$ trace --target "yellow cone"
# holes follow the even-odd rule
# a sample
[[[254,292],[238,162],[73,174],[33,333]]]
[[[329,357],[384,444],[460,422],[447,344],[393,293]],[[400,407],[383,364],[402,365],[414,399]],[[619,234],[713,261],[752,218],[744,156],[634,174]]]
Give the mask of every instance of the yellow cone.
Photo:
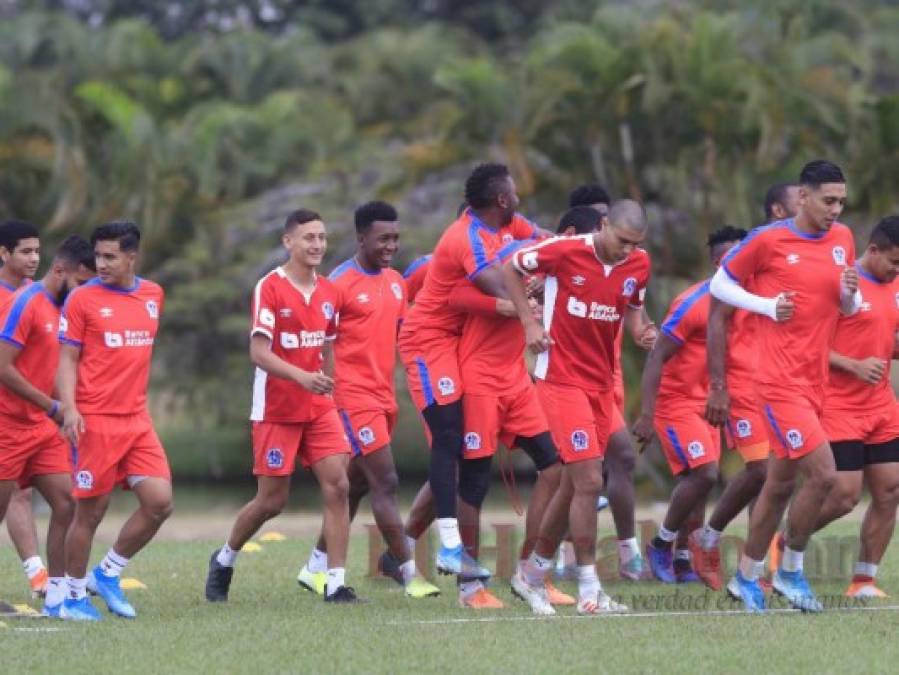
[[[18,613],[23,616],[39,616],[40,612],[26,604],[14,604],[13,606]]]
[[[142,582],[134,578],[120,578],[120,585],[121,589],[126,590],[147,590],[147,586]]]
[[[263,550],[261,545],[251,542],[247,542],[241,549],[242,552],[251,553],[259,552]]]
[[[266,542],[281,542],[286,541],[287,537],[281,533],[277,532],[266,532],[259,537],[259,541]]]

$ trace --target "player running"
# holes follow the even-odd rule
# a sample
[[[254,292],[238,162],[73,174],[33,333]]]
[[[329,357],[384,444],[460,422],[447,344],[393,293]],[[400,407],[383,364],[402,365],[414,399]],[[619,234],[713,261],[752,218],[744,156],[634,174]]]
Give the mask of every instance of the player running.
[[[821,423],[824,386],[827,378],[829,345],[840,314],[851,315],[859,309],[858,275],[854,267],[854,245],[851,230],[836,221],[846,204],[846,183],[840,167],[820,159],[804,166],[800,178],[800,207],[797,217],[756,229],[730,253],[712,279],[711,293],[721,301],[768,317],[756,321],[760,354],[756,384],[775,456],[750,517],[748,537],[736,575],[728,585],[728,593],[743,601],[748,611],[765,611],[765,599],[758,580],[764,569],[764,553],[794,491],[797,476],[804,478],[794,497],[788,515],[786,545],[781,564],[773,578],[773,588],[799,610],[817,612],[823,609],[802,572],[804,551],[826,497],[836,480],[834,458]],[[708,338],[710,384],[709,421],[718,426],[725,424],[728,414],[728,389],[725,373],[726,338],[713,332]],[[754,293],[744,289],[751,282]]]
[[[52,397],[59,354],[58,332],[61,306],[70,290],[92,278],[94,274],[94,253],[89,244],[78,236],[66,238],[58,250],[47,273],[40,282],[20,288],[16,293],[0,302],[0,521],[16,487],[35,486],[50,506],[50,519],[47,535],[47,556],[49,576],[43,610],[44,615],[58,618],[65,594],[65,537],[75,508],[71,493],[71,451],[58,429],[63,420],[59,401]]]
[[[554,239],[517,252],[505,269],[506,284],[526,332],[527,346],[539,354],[535,371],[537,388],[545,411],[552,411],[549,417],[551,431],[563,463],[561,484],[544,514],[535,551],[513,579],[513,589],[538,614],[554,614],[546,598],[545,579],[553,564],[551,559],[568,525],[571,529],[578,566],[578,614],[594,614],[625,609],[603,592],[595,568],[596,526],[596,501],[602,486],[602,460],[609,433],[614,402],[615,338],[626,312],[640,312],[650,272],[649,256],[637,246],[645,239],[647,225],[642,207],[634,201],[624,200],[612,205],[606,225],[594,235]],[[542,272],[547,274],[543,326],[532,316],[526,296],[523,275]]]
[[[708,279],[689,287],[674,299],[661,329],[662,333],[647,360],[642,377],[642,413],[634,428],[635,435],[646,445],[655,434],[659,439],[670,468],[677,480],[664,520],[652,541],[646,544],[647,557],[653,576],[664,583],[684,583],[698,579],[691,569],[689,551],[679,546],[676,552],[672,550],[680,532],[690,532],[694,523],[702,525],[707,497],[717,480],[720,455],[720,432],[703,418],[709,383],[706,368],[706,333],[710,301]],[[745,230],[725,226],[709,236],[708,245],[713,268],[717,268],[725,254],[747,234]]]
[[[354,212],[358,249],[354,256],[336,267],[329,278],[341,295],[337,337],[334,343],[335,367],[334,400],[352,451],[348,474],[350,520],[354,517],[363,496],[370,493],[372,513],[396,565],[407,596],[417,598],[439,595],[440,590],[417,574],[413,554],[405,538],[396,496],[398,480],[390,443],[398,412],[393,382],[397,331],[406,309],[405,285],[399,273],[389,268],[399,244],[398,216],[394,207],[384,202],[369,202]],[[322,534],[306,565],[301,570],[297,581],[305,588],[323,594],[328,563],[325,538]]]
[[[9,220],[0,224],[0,301],[10,296],[23,284],[30,283],[38,270],[40,244],[38,230],[28,222]],[[39,547],[32,507],[32,488],[15,489],[9,502],[6,519],[8,532],[20,558],[33,596],[44,595],[48,582],[48,572],[39,554]]]
[[[66,303],[60,325],[61,350],[57,382],[64,419],[63,432],[77,450],[74,471],[75,514],[65,541],[68,592],[59,616],[73,620],[98,620],[102,617],[86,596],[88,585],[103,598],[112,614],[131,619],[137,614],[119,586],[119,576],[129,561],[148,544],[172,510],[172,489],[169,465],[147,409],[147,392],[153,347],[162,314],[164,295],[159,285],[135,275],[140,239],[139,227],[130,222],[110,222],[95,229],[91,237],[99,277],[72,291]],[[94,534],[105,513],[117,483],[133,490],[140,505],[123,526],[114,545],[88,576],[87,566]]]
[[[327,248],[326,227],[317,213],[298,209],[287,216],[281,241],[290,256],[287,262],[262,278],[254,288],[249,357],[256,367],[252,411],[254,462],[253,471],[257,478],[257,496],[240,510],[227,541],[210,559],[205,594],[208,601],[226,601],[238,552],[265,522],[281,513],[288,500],[291,476],[298,460],[317,477],[324,502],[322,529],[327,548],[327,577],[324,592],[325,602],[354,603],[358,601],[354,589],[345,585],[345,569],[349,535],[348,477],[349,447],[331,395],[334,386],[332,344],[336,331],[341,292],[329,281],[316,273]]]
[[[816,526],[816,531],[851,511],[860,501],[863,482],[867,482],[872,497],[861,526],[859,555],[852,581],[846,593],[849,597],[888,597],[875,584],[877,569],[892,537],[899,500],[899,407],[889,378],[890,364],[896,353],[896,338],[899,327],[899,283],[896,278],[899,267],[899,215],[881,219],[872,232],[866,250],[856,263],[862,300],[860,311],[853,316],[840,318],[830,353],[830,373],[826,389],[822,422],[833,452],[837,471],[836,483],[821,509]]]

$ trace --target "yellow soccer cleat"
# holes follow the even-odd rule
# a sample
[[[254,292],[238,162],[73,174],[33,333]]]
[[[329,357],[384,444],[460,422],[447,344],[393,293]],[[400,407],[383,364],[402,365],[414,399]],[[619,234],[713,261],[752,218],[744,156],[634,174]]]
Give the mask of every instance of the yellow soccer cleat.
[[[415,576],[405,587],[404,592],[406,596],[415,599],[440,596],[441,592],[440,589],[423,578],[419,576]]]
[[[299,573],[297,579],[298,584],[303,588],[318,595],[324,595],[327,583],[327,572],[321,572],[313,573],[308,570],[308,566],[304,564]]]

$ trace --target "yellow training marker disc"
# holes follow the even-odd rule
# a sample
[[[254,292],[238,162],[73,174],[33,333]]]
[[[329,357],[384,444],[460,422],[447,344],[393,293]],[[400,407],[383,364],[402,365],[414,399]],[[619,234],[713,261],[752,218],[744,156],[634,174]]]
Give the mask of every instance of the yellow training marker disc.
[[[262,546],[253,542],[248,542],[242,547],[241,551],[248,553],[253,553],[262,551]]]
[[[121,589],[126,590],[146,590],[147,586],[142,582],[134,578],[120,578],[120,585]]]
[[[286,541],[287,537],[281,533],[277,532],[266,532],[259,537],[259,541],[266,542],[281,542]]]

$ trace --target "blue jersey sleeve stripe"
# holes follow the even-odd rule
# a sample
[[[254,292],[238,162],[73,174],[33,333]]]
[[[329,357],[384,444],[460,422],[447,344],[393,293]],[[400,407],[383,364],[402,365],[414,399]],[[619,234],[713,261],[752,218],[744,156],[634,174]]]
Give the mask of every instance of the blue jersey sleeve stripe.
[[[24,345],[13,338],[5,335],[0,335],[0,341],[2,341],[11,344],[20,349],[24,348]]]
[[[403,273],[403,279],[409,278],[413,274],[421,267],[426,264],[431,260],[432,255],[424,255],[412,261]]]
[[[470,245],[475,259],[475,264],[476,270],[471,274],[473,275],[480,270],[488,265],[487,253],[483,243],[478,235],[478,231],[480,228],[480,221],[473,218],[469,225],[468,232]]]
[[[722,265],[729,276],[736,281],[739,281],[728,268],[727,263],[746,247],[749,243],[762,234],[776,228],[789,227],[791,220],[786,220],[782,221],[777,221],[764,225],[759,226],[750,231],[749,234],[738,243],[723,257]]]
[[[61,344],[64,344],[80,348],[82,346],[82,342],[69,338],[60,335],[58,339]]]
[[[519,249],[534,242],[533,238],[527,240],[515,240],[507,244],[499,250],[497,256],[500,261],[504,262]]]
[[[706,281],[684,299],[672,315],[662,324],[662,329],[665,333],[670,335],[677,327],[683,319],[687,312],[703,297],[709,293],[710,281]]]
[[[494,263],[498,262],[498,258],[494,258],[485,261],[484,264],[480,265],[470,274],[467,277],[468,280],[474,280],[478,276],[485,270],[494,265]]]
[[[331,281],[335,281],[346,272],[353,267],[352,259],[348,259],[340,264],[329,274],[328,279]]]
[[[2,330],[0,333],[0,337],[11,338],[21,319],[23,313],[30,302],[43,287],[39,284],[31,284],[15,298]]]

